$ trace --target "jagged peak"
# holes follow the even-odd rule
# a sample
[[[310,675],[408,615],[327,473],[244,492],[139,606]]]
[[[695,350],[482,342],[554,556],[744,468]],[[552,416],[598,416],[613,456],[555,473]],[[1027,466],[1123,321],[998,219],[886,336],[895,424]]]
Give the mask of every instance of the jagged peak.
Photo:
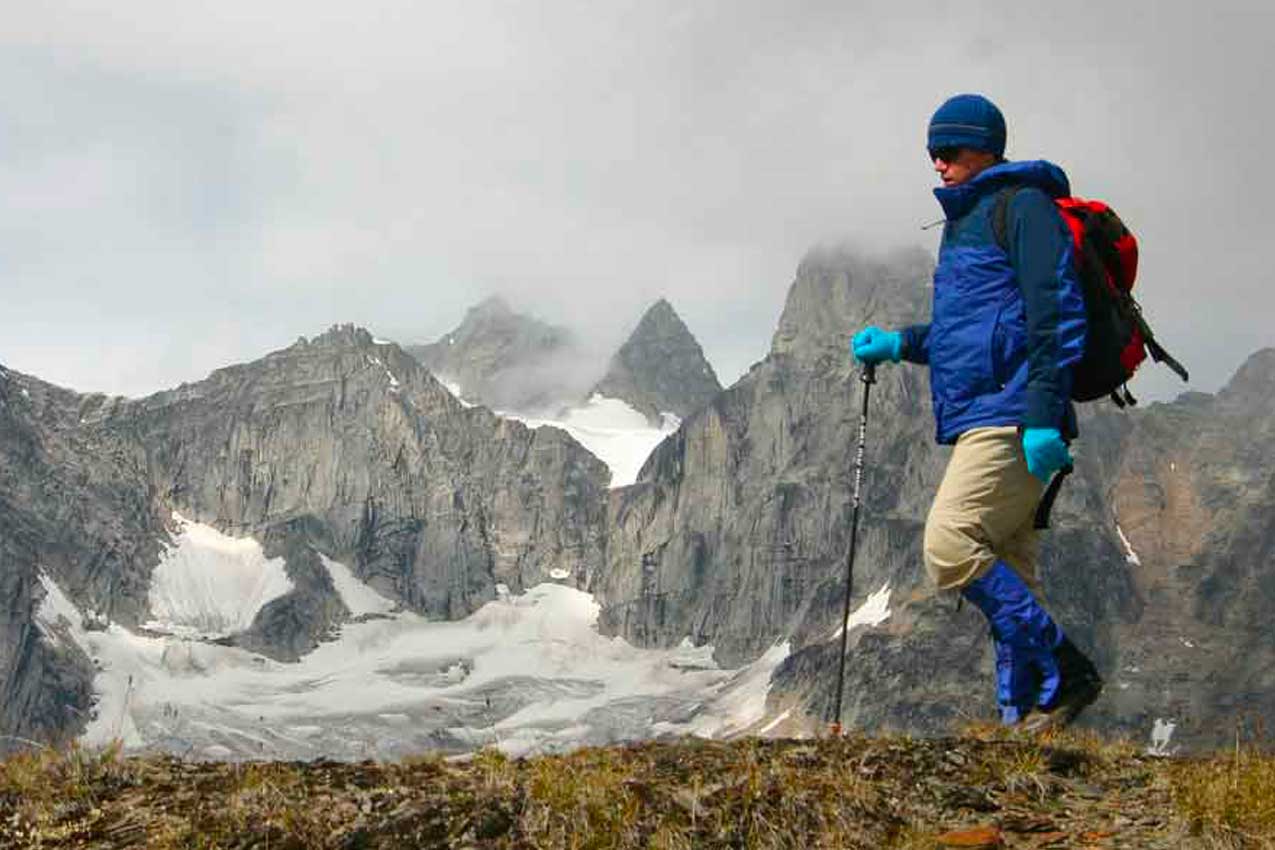
[[[637,326],[628,338],[630,342],[650,334],[657,334],[669,330],[679,336],[685,336],[694,339],[693,335],[673,306],[666,298],[661,297],[644,312]]]
[[[350,323],[333,325],[327,331],[307,342],[304,337],[299,338],[295,346],[336,347],[368,347],[374,345],[374,339],[372,335],[367,329]]]

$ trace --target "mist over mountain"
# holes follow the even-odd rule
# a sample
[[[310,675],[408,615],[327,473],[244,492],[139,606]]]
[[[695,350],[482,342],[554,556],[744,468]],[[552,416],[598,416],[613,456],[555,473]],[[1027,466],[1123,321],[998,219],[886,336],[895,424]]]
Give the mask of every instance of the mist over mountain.
[[[620,347],[608,354],[570,328],[548,324],[531,315],[514,310],[502,297],[491,297],[469,309],[458,327],[431,344],[404,346],[407,351],[471,403],[484,404],[496,410],[532,415],[557,413],[588,401],[594,394],[624,402],[658,427],[665,412],[682,418],[706,404],[722,387],[698,342],[667,299],[660,298],[645,311]]]
[[[426,345],[408,345],[404,349],[442,379],[460,387],[466,399],[499,410],[537,411],[553,407],[567,400],[584,396],[591,381],[596,379],[597,368],[581,340],[567,328],[546,323],[531,316],[514,311],[504,299],[497,296],[486,299],[468,310],[459,326],[433,343]]]

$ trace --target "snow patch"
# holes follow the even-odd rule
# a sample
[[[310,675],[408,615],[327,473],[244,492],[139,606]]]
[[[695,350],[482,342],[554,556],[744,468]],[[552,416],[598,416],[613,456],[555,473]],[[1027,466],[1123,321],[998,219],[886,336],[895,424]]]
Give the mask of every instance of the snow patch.
[[[166,549],[152,575],[148,599],[154,619],[145,625],[150,629],[188,637],[221,637],[248,629],[258,612],[271,601],[292,591],[295,587],[286,574],[284,558],[267,559],[259,543],[251,538],[232,538],[210,526],[187,520],[174,511],[173,518],[180,528],[174,545]]]
[[[1119,538],[1125,550],[1125,557],[1127,562],[1134,566],[1141,566],[1140,558],[1134,549],[1118,523],[1117,522],[1116,529]]]
[[[661,413],[661,427],[653,428],[646,417],[622,400],[610,398],[595,393],[584,405],[568,409],[560,418],[550,419],[527,417],[509,413],[499,413],[505,417],[519,421],[531,428],[538,428],[546,425],[561,428],[607,465],[612,474],[610,485],[614,489],[634,483],[646,459],[657,445],[680,427],[681,419],[670,413]]]
[[[366,614],[389,614],[397,608],[397,603],[385,597],[357,578],[349,568],[320,554],[320,559],[332,579],[335,588],[342,601],[349,610],[352,616],[358,616]]]
[[[567,570],[559,568],[554,568],[549,573],[550,577],[555,580],[564,580],[570,578],[571,573]]]
[[[1150,738],[1150,743],[1146,750],[1147,755],[1159,757],[1168,757],[1174,755],[1180,748],[1171,746],[1171,740],[1176,729],[1176,723],[1170,719],[1156,718],[1153,727]]]
[[[72,636],[82,631],[83,619],[78,609],[51,578],[41,572],[39,577],[45,596],[35,613],[36,624],[48,638],[58,640],[61,632],[68,629]]]
[[[396,393],[400,390],[400,385],[396,377],[391,371],[386,364],[377,357],[371,355],[367,355],[368,361],[372,364],[381,367],[388,380],[391,392]]]
[[[876,626],[888,619],[891,614],[889,607],[891,588],[890,582],[886,582],[879,590],[872,594],[856,609],[848,616],[844,625],[845,629],[850,630],[862,626]],[[838,628],[832,635],[832,639],[840,637],[842,633],[842,628]]]
[[[465,400],[462,394],[462,389],[459,383],[451,380],[438,377],[439,381],[449,393],[457,399],[464,408],[472,408],[474,404]]]

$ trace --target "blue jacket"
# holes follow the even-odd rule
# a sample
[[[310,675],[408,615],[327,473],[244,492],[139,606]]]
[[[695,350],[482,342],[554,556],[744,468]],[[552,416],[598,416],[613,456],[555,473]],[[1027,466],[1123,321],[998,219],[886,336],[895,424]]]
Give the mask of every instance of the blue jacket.
[[[934,278],[932,323],[903,328],[902,358],[929,366],[938,443],[951,444],[964,432],[975,427],[1005,425],[1058,428],[1068,440],[1076,435],[1075,413],[1070,401],[1071,367],[1082,357],[1085,334],[1085,311],[1082,291],[1073,266],[1072,236],[1051,198],[1070,195],[1068,180],[1061,168],[1044,161],[1002,163],[987,169],[962,185],[934,189],[947,217]],[[1008,210],[1006,232],[1008,253],[997,244],[991,221],[999,188],[1012,185],[1025,187],[1014,194]]]

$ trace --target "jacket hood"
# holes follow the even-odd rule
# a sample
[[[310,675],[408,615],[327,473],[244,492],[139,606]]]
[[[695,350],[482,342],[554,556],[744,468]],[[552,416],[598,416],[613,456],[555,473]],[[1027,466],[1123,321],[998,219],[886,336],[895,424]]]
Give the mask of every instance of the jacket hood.
[[[1070,188],[1067,176],[1059,166],[1044,160],[1016,162],[1004,162],[986,169],[967,182],[953,187],[940,186],[934,189],[934,193],[941,205],[948,220],[958,219],[969,211],[980,198],[1008,185],[1022,185],[1040,189],[1052,198],[1070,196]]]

